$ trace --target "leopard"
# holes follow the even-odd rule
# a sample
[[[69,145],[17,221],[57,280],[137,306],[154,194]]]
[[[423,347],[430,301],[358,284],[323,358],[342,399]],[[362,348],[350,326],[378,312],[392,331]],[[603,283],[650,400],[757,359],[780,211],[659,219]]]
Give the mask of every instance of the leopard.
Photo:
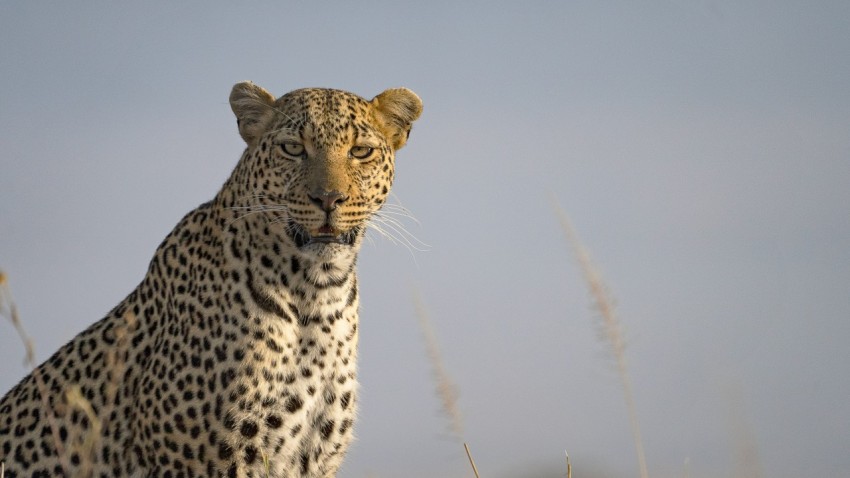
[[[277,98],[251,81],[234,84],[229,99],[245,149],[234,169],[214,198],[185,215],[157,248],[141,283],[104,317],[73,338],[13,387],[0,401],[0,458],[7,478],[36,477],[205,477],[254,478],[335,477],[352,442],[358,399],[357,358],[360,297],[356,269],[358,255],[367,230],[386,203],[394,179],[396,151],[406,144],[413,124],[422,112],[422,100],[408,88],[391,88],[368,100],[347,91],[324,88],[300,88]]]

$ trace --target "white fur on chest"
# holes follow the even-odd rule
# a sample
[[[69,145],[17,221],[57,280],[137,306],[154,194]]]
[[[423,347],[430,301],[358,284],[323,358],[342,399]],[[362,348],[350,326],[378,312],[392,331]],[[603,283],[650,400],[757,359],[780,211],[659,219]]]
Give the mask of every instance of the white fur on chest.
[[[229,402],[229,441],[234,448],[257,447],[265,458],[262,470],[283,472],[295,466],[318,472],[332,466],[333,460],[341,459],[352,436],[351,428],[356,411],[357,301],[350,301],[350,293],[356,279],[352,273],[343,286],[318,289],[307,288],[304,298],[287,291],[263,290],[287,315],[283,317],[259,306],[250,306],[251,317],[248,321],[248,333],[241,336],[245,353],[238,354],[241,360],[235,364],[237,379],[227,391]]]

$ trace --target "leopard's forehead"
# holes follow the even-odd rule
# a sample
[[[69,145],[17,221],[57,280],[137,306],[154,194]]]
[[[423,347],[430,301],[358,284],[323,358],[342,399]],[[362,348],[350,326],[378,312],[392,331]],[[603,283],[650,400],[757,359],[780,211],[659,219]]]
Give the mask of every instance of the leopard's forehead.
[[[305,88],[292,91],[279,98],[276,102],[276,106],[281,114],[278,127],[297,130],[301,132],[308,130],[319,139],[336,139],[342,136],[346,137],[350,134],[359,135],[367,135],[375,129],[371,124],[372,114],[369,102],[358,95],[342,90],[323,88]]]
[[[369,102],[359,96],[352,93],[340,90],[320,88],[306,88],[290,92],[278,99],[276,103],[280,109],[288,114],[297,114],[306,115],[307,119],[315,122],[332,121],[341,121],[356,116],[362,116],[369,111]]]

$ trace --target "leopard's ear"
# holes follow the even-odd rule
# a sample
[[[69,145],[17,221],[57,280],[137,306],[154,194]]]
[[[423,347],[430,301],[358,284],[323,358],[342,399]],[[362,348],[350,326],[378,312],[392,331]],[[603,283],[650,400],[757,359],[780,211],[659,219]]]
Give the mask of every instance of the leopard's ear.
[[[422,101],[414,92],[406,88],[395,88],[386,90],[374,98],[371,103],[375,110],[376,116],[382,127],[386,136],[393,148],[397,150],[405,145],[413,123],[420,115],[422,111]]]
[[[237,119],[237,123],[240,134],[248,145],[252,145],[264,131],[268,121],[273,115],[275,99],[270,93],[261,87],[249,81],[234,84],[229,99],[231,107]]]

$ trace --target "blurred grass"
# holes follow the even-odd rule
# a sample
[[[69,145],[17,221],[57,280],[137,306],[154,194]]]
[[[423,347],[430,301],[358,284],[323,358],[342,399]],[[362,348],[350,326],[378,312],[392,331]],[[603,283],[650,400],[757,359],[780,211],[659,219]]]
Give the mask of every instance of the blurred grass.
[[[126,325],[116,327],[114,332],[116,341],[114,346],[104,356],[107,379],[104,389],[104,408],[98,412],[84,396],[79,384],[67,388],[62,395],[54,395],[54,406],[51,405],[49,393],[40,369],[36,363],[34,342],[25,330],[10,290],[8,276],[0,269],[0,315],[5,315],[13,325],[25,349],[24,365],[30,369],[50,429],[55,450],[64,475],[70,478],[80,478],[92,476],[97,457],[96,450],[109,416],[127,360],[129,335],[135,330],[137,323],[136,317],[129,313],[124,317]],[[88,430],[81,436],[71,436],[64,442],[60,437],[57,415],[58,408],[62,416],[82,411],[89,424]],[[74,453],[81,458],[76,469],[72,473],[69,459],[70,453],[65,445],[70,445]],[[3,467],[0,478],[5,477],[5,463],[0,463]]]
[[[38,390],[43,409],[48,422],[61,467],[64,471],[66,476],[70,476],[70,464],[64,448],[64,444],[59,435],[59,429],[54,411],[49,402],[47,388],[35,361],[35,350],[33,341],[26,332],[19,317],[17,308],[13,299],[6,274],[0,269],[0,313],[8,317],[23,343],[25,350],[25,364],[31,371],[32,376]]]
[[[603,280],[600,273],[592,261],[588,251],[580,240],[567,215],[553,197],[553,206],[559,219],[567,241],[573,250],[593,300],[599,318],[602,331],[601,337],[608,344],[615,359],[628,414],[637,456],[639,470],[641,478],[649,478],[643,443],[641,435],[631,379],[628,372],[625,354],[625,340],[621,325],[615,311],[614,301],[611,297],[609,289]]]
[[[448,419],[448,426],[450,434],[460,443],[464,443],[463,434],[463,419],[458,406],[458,394],[457,387],[450,377],[442,359],[437,340],[430,318],[423,301],[418,291],[414,291],[413,299],[417,316],[425,343],[427,356],[432,367],[432,372],[436,388],[436,393],[441,405],[441,409]]]

